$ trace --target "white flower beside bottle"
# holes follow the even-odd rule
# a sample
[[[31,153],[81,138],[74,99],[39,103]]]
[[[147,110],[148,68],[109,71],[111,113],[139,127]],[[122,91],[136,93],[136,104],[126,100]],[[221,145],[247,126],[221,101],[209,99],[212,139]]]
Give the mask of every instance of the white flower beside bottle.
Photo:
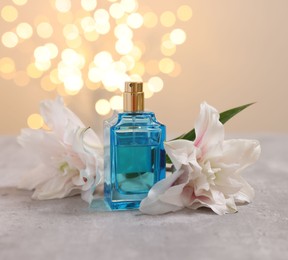
[[[196,138],[188,140],[180,139],[168,142],[163,145],[166,133],[165,126],[159,123],[152,112],[144,112],[144,101],[141,83],[127,83],[125,96],[124,112],[116,115],[105,123],[105,192],[104,197],[112,209],[125,209],[138,208],[140,203],[140,210],[147,214],[161,214],[175,211],[185,208],[196,209],[200,207],[208,207],[218,214],[232,213],[237,211],[236,203],[251,202],[254,195],[254,190],[244,179],[240,174],[242,170],[256,161],[260,154],[260,143],[255,140],[224,140],[224,128],[217,110],[205,103],[201,103],[201,111],[195,125]],[[58,97],[55,101],[48,100],[41,103],[40,108],[41,114],[50,130],[38,129],[40,130],[23,129],[18,140],[27,152],[38,155],[41,163],[38,168],[33,169],[20,180],[18,187],[34,191],[32,198],[42,200],[60,198],[80,194],[85,201],[91,203],[95,189],[103,184],[103,146],[95,132],[87,130],[82,122],[72,111],[65,107],[62,98]],[[173,174],[165,178],[165,156],[164,147],[176,170]],[[227,120],[249,105],[236,108]],[[83,132],[87,140],[83,142]]]
[[[260,146],[258,141],[254,140],[224,140],[224,126],[219,120],[219,114],[216,109],[205,103],[202,103],[199,117],[195,124],[196,138],[193,142],[186,140],[176,140],[165,143],[165,149],[173,164],[177,170],[171,176],[155,184],[150,191],[147,198],[142,201],[140,207],[141,211],[148,214],[161,214],[187,208],[196,209],[202,207],[207,207],[212,209],[216,213],[220,215],[227,213],[233,213],[237,211],[236,202],[251,202],[254,196],[254,190],[244,179],[240,174],[242,170],[253,163],[259,158],[260,152]]]
[[[22,129],[20,136],[18,137],[18,141],[28,153],[36,154],[39,158],[40,163],[37,169],[31,169],[31,171],[20,179],[18,187],[24,189],[34,190],[32,198],[42,200],[60,198],[80,194],[85,201],[90,202],[93,198],[94,187],[100,182],[103,163],[102,145],[98,137],[92,130],[87,132],[85,135],[94,148],[89,151],[84,149],[81,135],[86,128],[79,118],[70,110],[64,106],[63,99],[59,97],[54,100],[47,100],[42,102],[40,106],[40,112],[50,130],[38,129],[39,130],[27,129]]]

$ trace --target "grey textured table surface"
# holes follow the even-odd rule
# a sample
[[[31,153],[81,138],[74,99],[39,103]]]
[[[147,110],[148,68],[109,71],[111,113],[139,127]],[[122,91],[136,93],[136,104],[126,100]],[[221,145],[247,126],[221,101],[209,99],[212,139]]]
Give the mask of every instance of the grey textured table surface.
[[[185,210],[175,213],[158,216],[150,216],[142,215],[138,211],[116,212],[89,212],[87,204],[78,197],[74,197],[60,200],[42,201],[31,200],[31,192],[7,188],[15,173],[24,170],[32,165],[31,155],[24,154],[17,144],[14,137],[0,137],[0,255],[0,260],[19,259],[78,259],[217,259],[288,259],[288,135],[263,135],[256,137],[261,141],[262,153],[260,160],[254,165],[246,170],[244,176],[255,189],[256,196],[252,204],[239,207],[239,213],[222,216],[218,216],[206,209],[194,211]]]

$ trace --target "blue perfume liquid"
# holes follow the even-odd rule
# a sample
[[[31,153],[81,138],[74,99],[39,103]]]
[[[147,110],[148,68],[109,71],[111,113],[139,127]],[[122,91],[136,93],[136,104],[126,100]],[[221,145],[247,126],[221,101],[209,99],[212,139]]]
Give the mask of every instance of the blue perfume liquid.
[[[154,113],[150,112],[140,112],[136,113],[122,113],[105,122],[104,131],[104,136],[105,152],[104,150],[105,162],[104,168],[105,176],[105,183],[104,188],[105,198],[111,209],[133,209],[138,208],[142,199],[146,197],[151,187],[157,182],[165,177],[165,153],[163,143],[165,139],[165,126],[157,122]]]
[[[116,149],[117,164],[115,168],[116,168],[116,180],[117,188],[122,194],[137,193],[141,194],[148,192],[155,182],[155,178],[156,174],[154,172],[154,162],[156,159],[157,154],[153,146],[140,146],[119,145]]]

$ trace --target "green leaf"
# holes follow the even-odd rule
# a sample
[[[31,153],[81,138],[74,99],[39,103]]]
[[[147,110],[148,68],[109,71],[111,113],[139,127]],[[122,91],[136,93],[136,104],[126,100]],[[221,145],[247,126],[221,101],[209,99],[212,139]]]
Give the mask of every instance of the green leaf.
[[[224,124],[233,117],[240,112],[246,108],[256,103],[250,103],[245,105],[244,105],[230,109],[221,113],[220,114],[220,122]],[[194,141],[196,136],[195,131],[195,129],[192,129],[192,130],[185,134],[182,134],[182,135],[178,137],[173,139],[173,140],[182,139],[193,141]],[[166,163],[171,163],[171,161],[167,154],[166,157]]]
[[[248,107],[256,103],[254,102],[252,103],[251,103],[244,105],[234,108],[231,109],[221,113],[220,116],[220,122],[222,122],[224,124],[230,119],[243,110]]]

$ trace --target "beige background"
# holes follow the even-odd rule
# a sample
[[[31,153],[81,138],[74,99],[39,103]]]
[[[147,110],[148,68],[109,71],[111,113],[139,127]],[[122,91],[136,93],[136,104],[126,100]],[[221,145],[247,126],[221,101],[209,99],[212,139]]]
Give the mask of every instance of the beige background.
[[[144,4],[158,13],[168,10],[173,10],[181,4],[189,4],[193,10],[193,18],[182,26],[187,32],[187,42],[178,48],[174,59],[181,64],[183,69],[179,78],[163,77],[166,85],[162,91],[146,101],[146,107],[156,112],[158,119],[167,125],[170,136],[187,131],[193,127],[194,120],[198,113],[200,103],[205,100],[221,111],[240,105],[256,101],[256,105],[243,112],[227,124],[227,131],[231,133],[253,133],[288,132],[287,112],[288,108],[287,100],[288,76],[288,14],[288,0],[232,0],[164,1],[146,0]],[[39,101],[46,98],[53,98],[58,94],[44,92],[39,86],[39,82],[33,81],[29,86],[23,87],[14,86],[14,82],[0,79],[0,134],[18,134],[22,127],[27,127],[26,120],[29,115],[38,111]],[[103,118],[96,114],[94,107],[95,101],[100,98],[112,96],[106,91],[101,90],[94,92],[85,89],[76,96],[66,98],[67,105],[80,116],[86,124],[92,125],[100,134]],[[39,12],[39,8],[46,10],[44,1],[30,0],[30,11],[21,15],[29,17]],[[13,50],[8,50],[1,45],[0,50],[1,57],[8,55],[17,57],[17,52]],[[0,34],[12,27],[1,21]],[[150,36],[150,47],[158,44]],[[162,27],[157,27],[151,34],[157,34]],[[11,1],[1,0],[0,7]]]

